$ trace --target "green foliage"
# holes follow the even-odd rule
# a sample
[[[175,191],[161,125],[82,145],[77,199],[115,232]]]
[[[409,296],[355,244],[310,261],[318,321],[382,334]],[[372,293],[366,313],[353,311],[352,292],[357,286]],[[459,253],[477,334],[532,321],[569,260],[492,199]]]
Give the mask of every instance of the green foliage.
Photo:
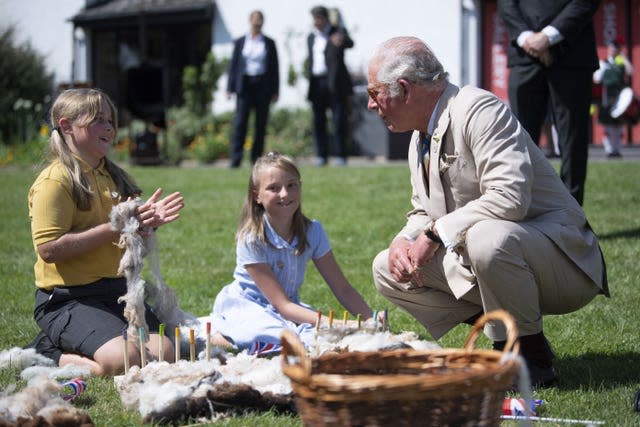
[[[296,85],[298,78],[298,73],[297,73],[293,64],[289,64],[288,70],[287,73],[287,84],[292,87]]]
[[[165,136],[165,140],[161,145],[162,154],[169,164],[178,164],[186,158],[192,158],[202,163],[208,164],[229,157],[232,123],[234,116],[233,111],[217,115],[196,115],[185,107],[174,107],[167,111],[168,128]],[[277,151],[295,158],[312,156],[314,153],[311,144],[311,117],[309,109],[277,109],[270,112],[265,143],[266,151]],[[246,139],[246,147],[249,147],[253,139],[253,116],[251,116]]]
[[[170,164],[177,165],[185,158],[186,154],[184,150],[195,138],[197,133],[203,128],[206,121],[204,117],[195,113],[188,107],[171,107],[166,111],[167,128],[163,139],[163,143],[160,148],[161,154],[164,160]]]
[[[585,208],[591,224],[598,234],[608,267],[612,298],[597,297],[586,307],[572,314],[545,317],[545,331],[557,354],[556,365],[561,377],[557,388],[536,391],[533,397],[546,400],[538,414],[544,417],[601,420],[612,426],[635,426],[639,415],[632,410],[632,402],[640,376],[640,294],[637,290],[640,273],[640,216],[635,214],[640,208],[640,169],[637,162],[590,162]],[[179,190],[184,194],[186,206],[179,221],[158,231],[161,271],[166,281],[176,292],[182,308],[196,315],[208,314],[216,294],[231,280],[235,262],[234,235],[243,201],[246,196],[248,171],[214,167],[201,168],[129,167],[148,197],[159,185],[168,193]],[[411,316],[392,305],[377,293],[372,283],[371,263],[376,254],[386,246],[405,221],[404,214],[411,209],[407,164],[394,165],[315,168],[302,163],[300,167],[303,181],[303,207],[305,214],[322,222],[329,236],[334,253],[346,276],[375,309],[389,308],[392,331],[412,330],[429,340],[428,334]],[[4,218],[0,225],[0,298],[4,306],[0,313],[0,341],[2,349],[26,345],[37,331],[33,316],[33,247],[31,241],[26,199],[28,190],[37,173],[32,168],[0,168],[0,217]],[[98,426],[140,426],[140,415],[123,409],[111,378],[93,378],[77,406],[89,413]],[[301,293],[302,300],[324,310],[341,308],[311,263]],[[251,412],[207,425],[214,426],[302,426],[299,418]],[[443,347],[461,348],[470,328],[461,324],[439,341]],[[16,382],[16,370],[3,368],[0,372],[0,390]],[[515,422],[502,422],[506,426],[516,426]],[[481,347],[489,344],[481,339]]]
[[[270,113],[267,129],[266,144],[267,151],[277,151],[295,158],[313,156],[314,152],[311,142],[312,138],[311,123],[312,125],[311,113],[308,108],[299,108],[295,109],[278,109]]]
[[[188,66],[183,69],[182,81],[184,101],[184,106],[194,114],[200,116],[206,114],[213,99],[213,94],[217,88],[217,81],[227,67],[228,60],[217,61],[213,52],[209,52],[204,63],[200,67],[192,66]]]
[[[160,138],[161,155],[167,163],[177,165],[191,154],[184,151],[188,146],[191,153],[197,159],[204,163],[210,163],[219,158],[228,155],[225,138],[219,131],[224,128],[223,124],[217,125],[210,109],[210,105],[213,99],[213,94],[217,88],[217,81],[227,67],[228,59],[218,61],[210,51],[205,61],[200,67],[190,66],[184,68],[182,78],[184,105],[179,107],[171,107],[166,111],[167,125],[167,130]]]
[[[4,144],[0,144],[0,167],[11,165],[32,165],[37,164],[43,161],[46,153],[48,141],[48,136],[41,135],[22,143],[15,143],[10,145]]]
[[[216,120],[215,124],[205,126],[202,132],[198,134],[189,146],[189,150],[192,156],[201,163],[208,164],[220,159],[228,157],[230,152],[229,136],[230,130],[230,125],[228,121],[224,122]]]
[[[53,76],[46,71],[44,58],[34,50],[28,43],[16,44],[14,37],[14,27],[0,29],[0,94],[0,143],[8,144],[21,142],[32,139],[37,135],[39,127],[46,119],[45,115],[50,101],[49,95],[52,87]]]

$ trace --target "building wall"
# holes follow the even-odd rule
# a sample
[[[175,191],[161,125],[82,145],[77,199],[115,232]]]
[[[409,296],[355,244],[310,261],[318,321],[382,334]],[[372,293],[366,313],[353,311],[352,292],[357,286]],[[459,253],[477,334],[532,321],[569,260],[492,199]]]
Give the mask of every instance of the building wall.
[[[368,60],[375,47],[385,40],[394,36],[407,35],[416,36],[426,41],[432,48],[450,74],[451,81],[455,83],[477,83],[477,46],[464,48],[463,44],[478,42],[475,32],[476,1],[467,0],[444,1],[438,0],[328,0],[323,3],[316,0],[268,0],[216,0],[216,17],[214,23],[213,50],[217,57],[231,57],[232,41],[248,31],[248,17],[251,11],[257,9],[262,10],[265,16],[264,33],[275,39],[279,53],[281,84],[279,107],[305,106],[308,81],[302,75],[302,65],[307,55],[306,38],[312,27],[312,20],[309,12],[312,7],[321,4],[329,8],[336,8],[340,11],[344,24],[355,43],[354,48],[346,50],[345,61],[352,74],[365,76]],[[234,109],[233,101],[227,100],[224,91],[226,87],[226,75],[220,81],[220,90],[215,97],[214,110],[219,112]],[[287,71],[291,64],[300,75],[296,87],[287,86]],[[462,22],[473,30],[463,40]],[[470,52],[469,56],[463,58],[463,52]],[[470,69],[474,74],[469,76]]]
[[[213,52],[222,57],[231,55],[232,41],[248,30],[248,14],[257,8],[265,13],[264,32],[276,40],[279,51],[282,85],[279,107],[306,106],[307,81],[301,74],[303,62],[306,56],[306,37],[312,27],[309,11],[314,5],[323,4],[329,8],[337,8],[341,13],[343,21],[356,45],[347,51],[346,61],[351,73],[365,75],[369,56],[378,44],[391,37],[401,35],[414,35],[427,41],[441,60],[449,73],[452,82],[477,84],[479,75],[476,66],[478,59],[476,5],[481,0],[456,0],[443,2],[439,0],[328,0],[324,3],[316,0],[241,0],[215,0],[217,10],[213,27]],[[78,30],[75,36],[69,19],[83,8],[86,0],[56,0],[55,5],[49,0],[0,0],[0,14],[5,22],[15,24],[17,39],[29,41],[33,47],[45,57],[47,67],[55,76],[56,83],[66,83],[72,80],[85,80],[90,73],[83,32]],[[231,110],[235,105],[225,97],[226,76],[222,77],[213,110],[219,112]],[[294,66],[300,77],[295,87],[289,87],[285,82],[290,63]]]

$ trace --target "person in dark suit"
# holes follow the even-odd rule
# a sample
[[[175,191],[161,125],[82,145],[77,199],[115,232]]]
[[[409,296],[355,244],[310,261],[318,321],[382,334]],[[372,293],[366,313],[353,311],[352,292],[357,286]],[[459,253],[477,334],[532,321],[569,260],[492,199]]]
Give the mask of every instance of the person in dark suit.
[[[540,132],[550,99],[553,120],[557,128],[561,160],[560,177],[578,203],[583,204],[588,154],[592,74],[599,66],[592,18],[598,7],[600,0],[546,0],[534,1],[498,0],[498,10],[508,29],[510,41],[508,49],[509,85],[509,99],[511,108],[534,141],[538,141]]]
[[[250,30],[248,34],[237,39],[234,44],[234,48],[228,71],[227,97],[231,98],[232,94],[236,93],[236,113],[233,125],[231,163],[231,168],[238,168],[241,164],[250,111],[255,109],[255,126],[251,157],[252,164],[261,156],[263,152],[270,103],[277,101],[279,92],[279,70],[277,49],[274,40],[262,34],[262,29],[264,18],[262,11],[252,11],[249,18]]]
[[[354,43],[344,27],[330,24],[329,11],[325,6],[315,6],[311,11],[314,29],[308,36],[307,42],[309,55],[308,66],[309,85],[308,98],[312,104],[313,118],[313,139],[317,156],[317,164],[321,166],[326,165],[331,151],[328,137],[326,112],[328,108],[332,111],[333,138],[338,151],[340,165],[346,165],[348,150],[347,146],[349,97],[353,94],[352,80],[344,62],[344,50],[353,47]]]

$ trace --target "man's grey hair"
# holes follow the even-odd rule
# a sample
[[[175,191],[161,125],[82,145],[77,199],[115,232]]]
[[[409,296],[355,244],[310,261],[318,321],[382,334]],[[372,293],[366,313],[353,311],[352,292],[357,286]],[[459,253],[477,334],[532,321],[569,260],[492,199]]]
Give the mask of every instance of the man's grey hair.
[[[446,83],[448,74],[427,44],[415,37],[395,37],[381,44],[374,53],[371,62],[378,65],[377,81],[389,85],[389,96],[397,96],[400,92],[399,79],[404,79],[415,84],[431,88],[435,90],[441,89]]]

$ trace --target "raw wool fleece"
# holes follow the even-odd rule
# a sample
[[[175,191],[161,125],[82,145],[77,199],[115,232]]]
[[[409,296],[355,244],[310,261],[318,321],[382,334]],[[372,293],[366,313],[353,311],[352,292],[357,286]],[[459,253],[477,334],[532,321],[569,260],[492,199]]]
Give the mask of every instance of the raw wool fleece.
[[[10,385],[0,393],[0,426],[54,426],[77,427],[88,427],[94,425],[89,415],[78,410],[70,403],[60,397],[61,386],[58,382],[43,375],[39,375],[29,381],[26,387],[19,392],[13,393],[15,389],[15,384]]]
[[[188,362],[183,360],[172,364],[165,362],[152,362],[141,369],[137,366],[133,366],[126,375],[114,377],[114,381],[124,407],[130,410],[137,410],[143,418],[143,422],[172,423],[189,418],[205,417],[210,421],[247,409],[263,411],[272,410],[279,412],[294,412],[294,407],[290,384],[279,368],[280,362],[279,356],[272,359],[258,358],[241,353],[236,356],[228,355],[224,365],[217,359]]]
[[[128,339],[133,345],[137,346],[139,342],[139,329],[143,328],[145,341],[148,341],[149,333],[145,318],[145,300],[147,300],[158,319],[166,325],[166,330],[171,331],[176,327],[198,329],[200,335],[199,323],[196,317],[181,310],[178,305],[178,301],[174,291],[165,283],[160,272],[157,240],[155,231],[146,229],[143,237],[139,232],[140,226],[136,214],[136,209],[143,203],[140,197],[117,204],[111,211],[110,218],[112,228],[121,233],[118,247],[126,249],[119,265],[119,273],[124,274],[127,281],[127,293],[119,298],[119,302],[125,302],[124,314],[129,324],[127,332]],[[140,277],[144,265],[143,260],[147,255],[149,259],[151,271],[156,283],[148,283]]]
[[[273,410],[284,413],[296,411],[290,380],[282,372],[280,355],[267,358],[248,355],[246,350],[236,354],[229,353],[223,354],[219,348],[216,357],[207,361],[204,352],[199,355],[200,360],[193,362],[181,361],[171,364],[164,362],[151,362],[141,369],[134,365],[126,375],[113,378],[124,408],[140,411],[143,422],[172,423],[187,419],[205,418],[210,422],[248,409],[258,411]],[[368,321],[359,329],[337,327],[317,330],[316,341],[308,353],[313,357],[332,352],[388,350],[398,348],[412,348],[420,350],[441,348],[436,343],[419,340],[417,334],[410,332],[394,334],[388,331],[377,331],[373,321]]]
[[[17,347],[13,347],[13,348],[0,352],[0,369],[10,368],[14,368],[22,371],[25,368],[33,366],[48,366],[52,367],[55,366],[55,362],[51,359],[39,354],[32,348],[24,349]]]

